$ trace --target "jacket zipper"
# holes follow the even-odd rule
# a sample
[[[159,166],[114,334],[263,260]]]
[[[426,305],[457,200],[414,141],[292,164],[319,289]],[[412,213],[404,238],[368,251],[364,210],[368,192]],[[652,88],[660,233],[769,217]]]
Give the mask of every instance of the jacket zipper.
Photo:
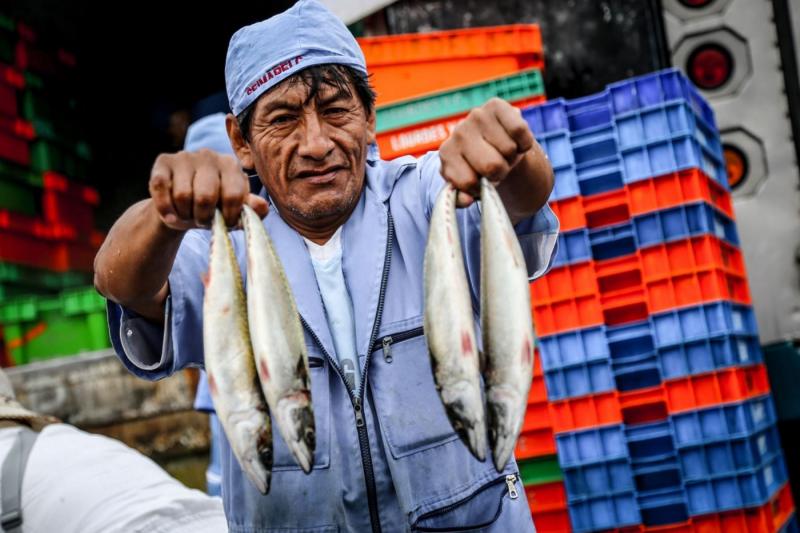
[[[374,352],[379,349],[383,349],[383,357],[387,363],[391,363],[393,360],[391,349],[392,344],[401,342],[423,335],[424,331],[422,326],[409,330],[388,335],[376,340],[373,344],[370,351]]]
[[[381,528],[377,502],[377,491],[367,429],[363,413],[363,399],[367,381],[368,370],[371,354],[371,349],[366,355],[364,367],[361,378],[361,383],[357,394],[353,393],[338,362],[334,360],[326,350],[319,338],[301,315],[300,321],[320,348],[325,357],[338,374],[344,384],[353,405],[365,479],[371,524],[373,533],[381,533]],[[391,212],[388,212],[387,242],[377,310],[369,345],[374,346],[383,313],[386,286],[388,279],[394,235],[394,227]]]
[[[472,525],[459,528],[420,528],[416,525],[422,521],[434,516],[447,513],[469,501],[474,498],[479,494],[492,487],[501,483],[505,483],[507,487],[509,498],[513,500],[519,498],[519,493],[516,487],[516,483],[519,478],[517,474],[510,474],[503,477],[497,478],[489,483],[481,487],[473,493],[462,499],[444,507],[424,514],[419,517],[412,528],[421,531],[445,531],[452,532],[464,530],[473,530],[485,527],[497,519],[497,515],[491,519],[489,523],[476,526]],[[499,508],[498,515],[501,510]]]

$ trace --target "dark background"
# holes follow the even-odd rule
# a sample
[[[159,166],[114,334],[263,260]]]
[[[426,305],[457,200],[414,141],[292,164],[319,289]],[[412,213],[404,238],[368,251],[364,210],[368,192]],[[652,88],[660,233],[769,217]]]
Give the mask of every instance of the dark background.
[[[30,24],[43,39],[75,52],[78,64],[74,76],[47,90],[74,92],[81,114],[81,134],[88,140],[94,154],[89,176],[80,177],[100,190],[102,203],[97,215],[98,226],[106,230],[128,205],[146,196],[149,170],[157,153],[180,149],[188,122],[224,105],[224,62],[228,39],[239,27],[268,17],[294,4],[292,0],[261,2],[229,2],[198,8],[198,2],[146,2],[111,5],[80,0],[69,2],[50,0],[31,0],[3,7],[3,11]],[[547,97],[573,97],[600,91],[607,83],[667,66],[661,45],[660,8],[656,0],[499,0],[491,3],[480,0],[401,0],[352,29],[357,33],[399,33],[537,21],[541,26],[545,49]]]

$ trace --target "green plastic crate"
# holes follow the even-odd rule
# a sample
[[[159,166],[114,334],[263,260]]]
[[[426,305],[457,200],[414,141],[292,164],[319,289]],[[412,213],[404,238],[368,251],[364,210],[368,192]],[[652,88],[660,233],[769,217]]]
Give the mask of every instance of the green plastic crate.
[[[475,107],[480,106],[494,96],[511,101],[544,95],[544,83],[539,69],[529,69],[510,76],[502,77],[452,90],[434,93],[377,108],[377,132],[383,132],[464,113]]]
[[[31,171],[29,168],[15,164],[6,160],[0,159],[0,180],[11,180],[41,188],[43,185],[43,174]]]
[[[525,460],[518,460],[518,466],[523,485],[527,486],[534,485],[538,485],[563,480],[563,475],[556,456],[548,456],[548,457]]]
[[[54,171],[59,172],[72,179],[79,180],[86,179],[88,172],[88,164],[86,158],[78,156],[79,152],[77,143],[72,149],[66,148],[58,143],[45,139],[39,139],[31,143],[31,168],[39,172]]]
[[[0,174],[0,209],[33,216],[38,215],[40,200],[40,191],[33,186],[6,179],[5,181]]]
[[[0,29],[13,33],[16,29],[16,22],[12,18],[5,14],[0,13]]]
[[[55,297],[25,297],[14,299],[0,306],[0,322],[3,328],[7,352],[16,365],[77,354],[82,352],[98,350],[110,347],[106,320],[105,301],[91,286],[87,288],[68,290]]]
[[[92,274],[84,272],[54,272],[43,269],[23,266],[11,263],[0,262],[0,284],[6,287],[20,287],[23,291],[27,290],[31,294],[46,292],[54,293],[66,289],[84,286],[92,282]]]

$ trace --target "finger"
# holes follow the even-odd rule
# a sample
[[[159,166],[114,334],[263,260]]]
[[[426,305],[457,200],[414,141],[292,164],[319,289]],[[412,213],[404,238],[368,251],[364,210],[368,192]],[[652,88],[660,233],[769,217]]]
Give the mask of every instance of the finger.
[[[247,200],[247,204],[263,219],[268,213],[269,209],[269,205],[266,199],[254,194],[249,194]]]
[[[482,138],[477,138],[471,143],[469,150],[465,150],[464,157],[472,169],[480,176],[487,176],[492,182],[497,182],[503,179],[507,175],[511,168],[510,164],[497,149]],[[479,195],[479,182],[476,187]]]
[[[176,157],[173,164],[172,185],[171,196],[175,211],[180,219],[190,222],[193,218],[192,211],[193,205],[193,185],[195,169],[189,158],[185,157]]]
[[[242,207],[249,195],[249,183],[247,177],[238,166],[231,166],[227,165],[222,170],[219,202],[221,206],[223,216],[229,228],[238,224],[242,209]]]
[[[518,147],[516,142],[498,119],[493,111],[481,108],[477,108],[471,113],[477,123],[480,134],[486,142],[493,146],[510,164],[518,154]]]
[[[220,185],[220,173],[218,167],[204,165],[196,170],[193,185],[193,213],[195,224],[200,227],[210,227],[214,216],[214,211],[218,201]]]
[[[440,173],[445,180],[453,185],[453,187],[472,196],[479,196],[479,176],[466,160],[462,153],[449,151],[440,157],[441,163]]]
[[[495,116],[509,136],[516,144],[518,153],[527,152],[533,145],[534,141],[534,137],[527,123],[523,117],[519,109],[509,104],[504,102],[505,105],[497,105],[492,108]]]
[[[462,208],[470,206],[475,200],[475,198],[469,194],[462,191],[457,192],[456,205],[457,207]]]
[[[175,211],[171,198],[172,168],[167,157],[163,156],[159,156],[156,160],[152,169],[148,186],[151,198],[158,213],[167,224],[173,224],[178,221],[178,217]]]

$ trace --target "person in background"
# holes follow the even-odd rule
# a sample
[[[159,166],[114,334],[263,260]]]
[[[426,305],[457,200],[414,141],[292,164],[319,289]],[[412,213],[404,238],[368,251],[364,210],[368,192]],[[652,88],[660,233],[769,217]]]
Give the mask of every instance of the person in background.
[[[26,409],[17,401],[9,379],[0,368],[0,525],[5,533],[123,533],[139,532],[156,533],[214,533],[228,531],[221,500],[184,486],[146,456],[118,441],[104,436],[91,434],[47,416]]]

